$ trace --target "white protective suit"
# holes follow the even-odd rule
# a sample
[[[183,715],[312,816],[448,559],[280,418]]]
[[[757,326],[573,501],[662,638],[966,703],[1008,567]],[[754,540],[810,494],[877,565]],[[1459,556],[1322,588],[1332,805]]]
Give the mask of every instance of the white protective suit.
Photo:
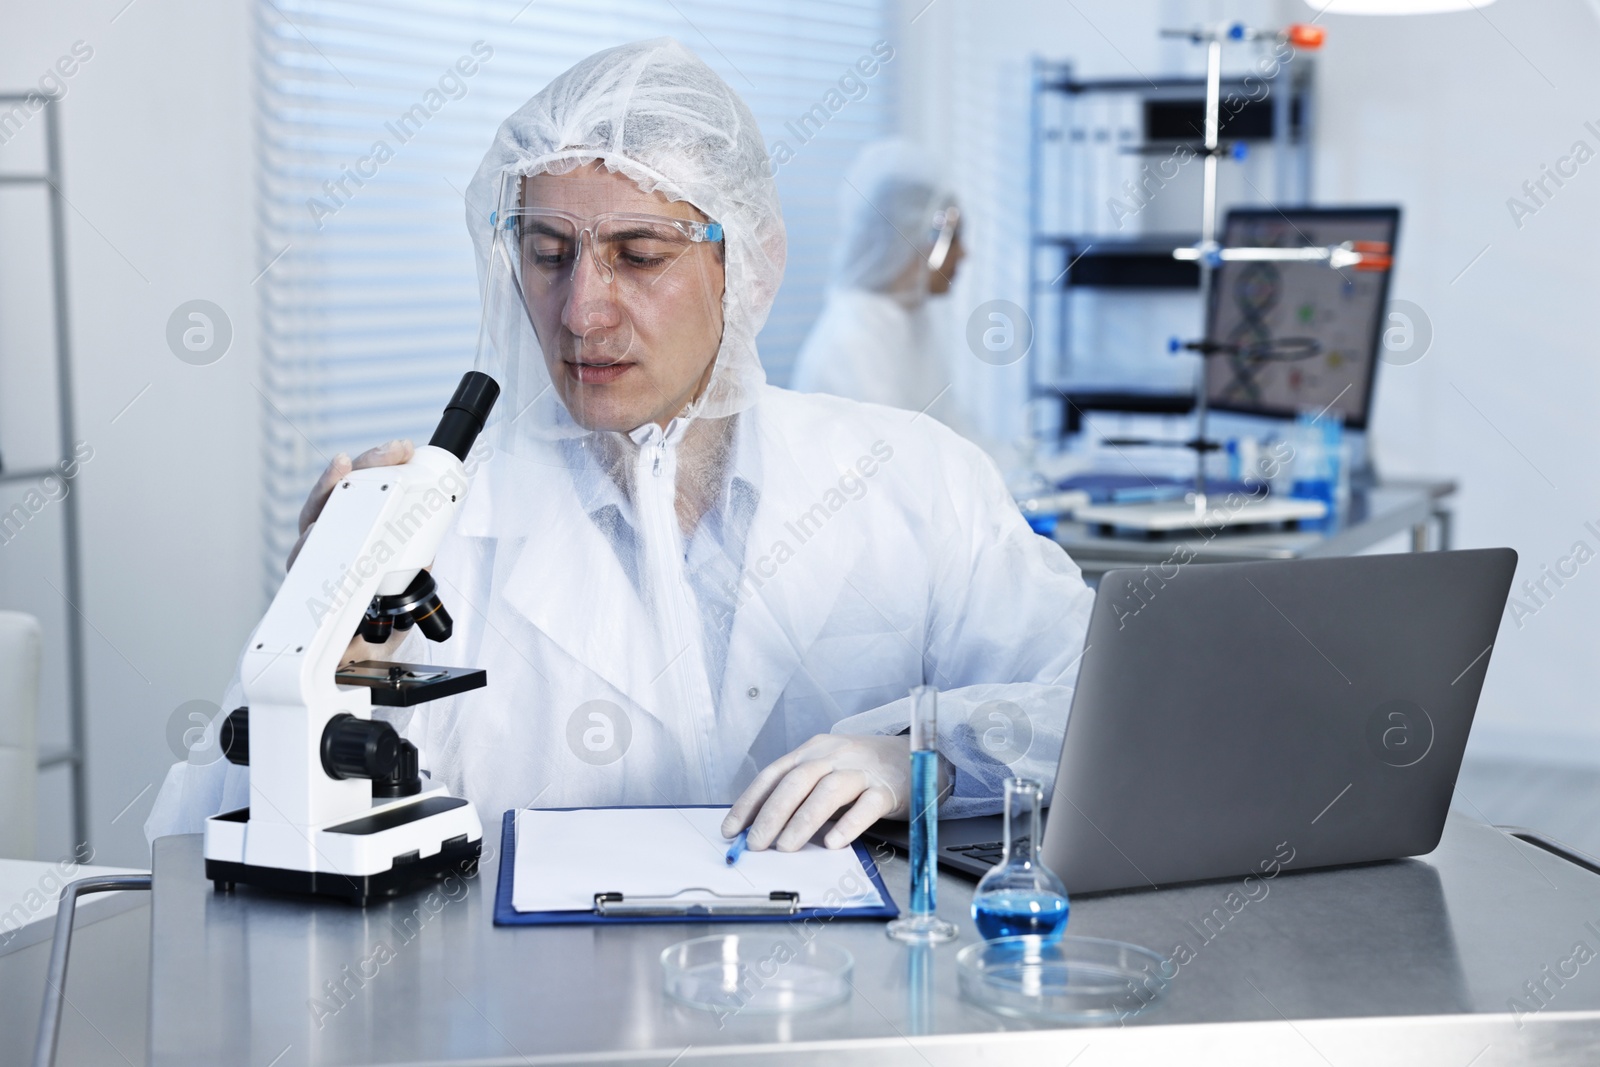
[[[941,752],[955,771],[947,815],[998,811],[1001,779],[1016,772],[1052,781],[1092,597],[1062,549],[1030,532],[986,455],[927,416],[823,396],[803,396],[765,385],[754,342],[782,276],[785,233],[761,135],[748,109],[723,81],[678,42],[662,39],[601,51],[563,74],[504,123],[468,190],[467,209],[485,295],[486,368],[504,384],[466,503],[432,570],[456,627],[450,640],[433,647],[413,632],[397,659],[486,668],[488,687],[414,708],[378,710],[419,747],[423,768],[478,805],[486,823],[517,806],[730,803],[764,765],[818,733],[895,734],[907,729],[907,690],[925,682],[940,686]],[[664,430],[652,422],[627,434],[585,431],[557,399],[492,219],[518,193],[514,176],[569,170],[596,161],[723,224],[725,236],[724,332],[706,391]],[[217,759],[214,742],[171,770],[147,825],[148,836],[199,830],[204,816],[248,803],[247,770]],[[687,537],[675,510],[686,492],[711,502]],[[238,677],[222,706],[239,703]]]
[[[929,256],[935,246],[935,215],[955,203],[952,195],[940,182],[932,159],[905,141],[891,140],[867,145],[852,165],[839,191],[841,235],[833,265],[833,281],[818,319],[797,357],[790,386],[798,392],[820,392],[932,414],[963,432],[970,430],[951,387],[950,352],[939,341],[928,312]]]

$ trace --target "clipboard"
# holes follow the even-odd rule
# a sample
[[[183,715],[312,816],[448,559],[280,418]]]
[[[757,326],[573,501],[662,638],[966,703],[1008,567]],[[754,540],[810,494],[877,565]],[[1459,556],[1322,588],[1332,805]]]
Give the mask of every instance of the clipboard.
[[[595,906],[588,911],[517,911],[513,906],[517,813],[515,809],[504,812],[493,922],[497,925],[583,925],[616,923],[785,922],[812,919],[894,919],[900,914],[865,846],[858,842],[851,845],[884,904],[846,907],[800,907],[798,894],[778,891],[762,896],[731,897],[709,894],[693,898],[683,895],[700,891],[687,889],[674,896],[634,897],[602,889],[595,892]],[[585,810],[572,808],[551,810]]]

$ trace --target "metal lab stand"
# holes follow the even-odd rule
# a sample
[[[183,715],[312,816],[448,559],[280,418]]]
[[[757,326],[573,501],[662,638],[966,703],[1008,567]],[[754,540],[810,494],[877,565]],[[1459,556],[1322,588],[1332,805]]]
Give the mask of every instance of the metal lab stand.
[[[69,610],[65,612],[69,740],[67,745],[39,752],[39,769],[67,763],[71,776],[73,839],[80,848],[89,842],[87,814],[85,660],[83,634],[79,512],[77,491],[68,491],[62,500],[63,591]],[[45,173],[0,173],[0,186],[48,186],[48,194],[59,449],[62,464],[74,457],[75,435],[67,283],[65,223],[58,113],[60,98],[48,97],[39,117],[44,121]],[[0,485],[30,482],[60,471],[56,467],[9,470],[0,467]],[[0,109],[24,106],[32,94],[0,94]]]
[[[1028,358],[1030,396],[1053,397],[1072,390],[1077,369],[1071,342],[1071,295],[1076,291],[1152,295],[1199,291],[1200,271],[1196,265],[1173,260],[1173,248],[1195,244],[1197,233],[1145,233],[1142,223],[1125,235],[1098,217],[1088,226],[1068,208],[1076,202],[1084,216],[1101,214],[1105,197],[1128,198],[1128,190],[1088,177],[1113,158],[1158,164],[1162,154],[1183,145],[1198,149],[1204,123],[1207,80],[1203,77],[1076,78],[1070,62],[1035,57],[1032,66],[1029,119],[1028,314],[1038,333]],[[1253,151],[1268,152],[1273,162],[1270,204],[1305,205],[1312,203],[1314,88],[1313,61],[1302,55],[1271,73],[1230,74],[1219,81],[1227,111],[1222,135],[1229,144],[1249,143]],[[1097,140],[1101,134],[1114,138],[1125,131],[1087,129],[1087,118],[1072,113],[1081,101],[1116,99],[1137,103],[1129,142]],[[1251,189],[1244,195],[1251,201],[1268,199],[1266,190]],[[1164,349],[1147,353],[1154,363],[1167,360]]]
[[[998,1017],[961,998],[955,953],[975,938],[969,914],[973,883],[946,873],[940,877],[940,912],[962,924],[959,944],[915,951],[886,938],[881,921],[821,922],[813,935],[854,954],[853,996],[836,1008],[785,1016],[715,1015],[676,1006],[663,995],[659,953],[674,941],[715,932],[794,942],[789,923],[496,927],[491,922],[497,865],[486,857],[482,875],[430,898],[424,892],[366,909],[249,892],[216,895],[204,879],[200,836],[163,838],[155,844],[149,1065],[541,1064],[570,1063],[766,1065],[779,1062],[922,1067],[988,1062],[1059,1067],[1092,1048],[1082,1063],[1392,1064],[1491,1067],[1600,1061],[1600,962],[1568,968],[1575,940],[1599,949],[1600,876],[1579,862],[1487,825],[1453,814],[1438,849],[1421,859],[1300,873],[1245,887],[1240,880],[1082,897],[1073,901],[1070,933],[1132,941],[1169,957],[1181,940],[1190,949],[1161,998],[1118,1024],[1068,1028]],[[908,867],[896,857],[882,863],[885,882],[903,906]],[[1554,967],[1567,976],[1535,1003],[1525,989]],[[1513,1017],[1513,998],[1532,1010]]]
[[[1157,567],[1173,559],[1180,545],[1193,554],[1193,562],[1222,563],[1355,555],[1395,535],[1410,532],[1412,551],[1451,548],[1452,528],[1450,501],[1457,487],[1455,481],[1390,481],[1371,489],[1352,491],[1349,506],[1334,515],[1331,527],[1325,530],[1276,529],[1263,531],[1201,530],[1189,534],[1155,538],[1129,534],[1114,534],[1082,523],[1062,521],[1053,535],[1088,577],[1095,578],[1113,568]],[[1430,527],[1437,533],[1429,538]]]

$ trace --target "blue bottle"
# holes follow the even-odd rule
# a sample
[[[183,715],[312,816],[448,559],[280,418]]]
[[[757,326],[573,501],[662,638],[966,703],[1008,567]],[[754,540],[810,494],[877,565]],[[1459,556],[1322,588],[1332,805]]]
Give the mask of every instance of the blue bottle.
[[[1040,781],[1011,777],[1004,782],[1004,850],[1000,862],[984,876],[977,886],[971,910],[977,930],[987,939],[1016,936],[1038,936],[1046,943],[1056,941],[1063,935],[1068,919],[1069,903],[1063,882],[1037,858],[1036,849],[1040,840],[1040,810],[1043,790]]]
[[[1297,421],[1293,480],[1290,496],[1299,499],[1323,501],[1328,507],[1328,516],[1319,520],[1302,520],[1302,527],[1308,529],[1333,529],[1338,502],[1338,489],[1342,456],[1343,428],[1339,415],[1329,412],[1302,412]]]

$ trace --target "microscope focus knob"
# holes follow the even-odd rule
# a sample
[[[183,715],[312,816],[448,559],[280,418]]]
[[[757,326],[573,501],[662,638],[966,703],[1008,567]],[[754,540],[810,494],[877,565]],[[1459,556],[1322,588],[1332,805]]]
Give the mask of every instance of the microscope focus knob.
[[[419,769],[419,755],[415,746],[408,741],[402,740],[400,744],[400,753],[392,774],[373,779],[373,798],[385,798],[411,796],[420,792],[422,787]]]
[[[365,720],[344,712],[330,720],[324,730],[321,744],[322,762],[325,772],[334,779],[360,778],[373,779],[393,776],[401,757],[401,738],[390,724],[376,720]]]
[[[225,757],[235,765],[249,766],[249,729],[248,722],[249,710],[247,706],[242,706],[233,710],[225,719],[219,733],[219,745]]]

